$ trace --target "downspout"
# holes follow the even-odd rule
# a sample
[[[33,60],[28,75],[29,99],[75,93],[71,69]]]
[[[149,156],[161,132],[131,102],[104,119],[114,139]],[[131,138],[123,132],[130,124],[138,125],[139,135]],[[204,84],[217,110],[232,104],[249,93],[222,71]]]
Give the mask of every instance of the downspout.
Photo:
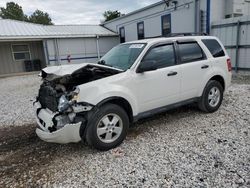
[[[199,0],[195,0],[195,16],[194,14],[195,18],[194,17],[195,21],[195,26],[194,31],[197,33],[201,32],[200,31],[200,7]]]
[[[100,60],[100,55],[99,42],[99,35],[96,35],[96,40],[97,50],[98,60]]]
[[[49,59],[49,55],[48,50],[47,40],[43,40],[43,48],[45,57],[45,61],[46,65],[50,65]]]
[[[237,27],[236,42],[236,50],[235,54],[236,52],[235,59],[235,72],[237,73],[238,72],[239,62],[239,50],[240,36],[240,21],[239,19],[237,23]]]
[[[56,47],[56,52],[57,64],[60,65],[61,64],[59,51],[58,40],[59,39],[55,39]]]
[[[54,55],[55,63],[57,63],[57,58],[58,60],[57,54],[57,50],[56,45],[57,47],[56,43],[56,39],[53,39]],[[53,65],[55,65],[54,62]]]
[[[211,5],[211,0],[207,0],[207,8],[206,23],[206,33],[209,34],[210,34],[210,19]]]

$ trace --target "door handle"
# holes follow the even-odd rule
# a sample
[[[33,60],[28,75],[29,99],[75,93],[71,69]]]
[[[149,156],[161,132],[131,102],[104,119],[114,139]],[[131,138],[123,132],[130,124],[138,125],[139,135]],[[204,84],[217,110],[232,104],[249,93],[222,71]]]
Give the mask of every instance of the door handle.
[[[166,75],[168,76],[172,76],[177,75],[177,72],[173,71],[170,72]]]
[[[209,67],[209,65],[204,65],[200,68],[203,69],[205,69]]]

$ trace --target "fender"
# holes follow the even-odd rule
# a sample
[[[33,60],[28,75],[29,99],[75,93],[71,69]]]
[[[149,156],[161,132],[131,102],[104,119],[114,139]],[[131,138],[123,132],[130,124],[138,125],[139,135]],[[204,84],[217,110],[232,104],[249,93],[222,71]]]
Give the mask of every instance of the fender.
[[[202,85],[199,91],[198,96],[202,96],[204,89],[209,80],[215,76],[221,76],[223,78],[225,85],[225,89],[226,87],[225,75],[223,75],[223,72],[213,72],[213,74],[211,74],[207,77],[206,78],[202,83]]]
[[[105,101],[106,100],[110,100],[110,98],[122,98],[126,100],[130,105],[132,109],[133,115],[134,116],[136,116],[138,113],[138,105],[136,101],[135,100],[136,98],[128,88],[126,87],[114,84],[104,84],[102,85],[97,85],[90,87],[84,87],[79,86],[81,95],[79,97],[78,102],[85,102],[89,103],[93,105],[99,105]],[[112,90],[106,89],[108,88],[112,88]],[[83,94],[87,93],[87,95],[86,96]]]

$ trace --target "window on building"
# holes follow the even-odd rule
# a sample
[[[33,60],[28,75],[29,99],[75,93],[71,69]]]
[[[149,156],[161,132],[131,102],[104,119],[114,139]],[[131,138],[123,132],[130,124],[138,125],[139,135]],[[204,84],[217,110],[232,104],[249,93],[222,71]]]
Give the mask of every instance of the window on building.
[[[179,50],[180,58],[182,63],[186,63],[190,62],[197,61],[205,59],[205,56],[201,48],[198,44],[197,42],[189,42],[187,43],[179,43]]]
[[[171,15],[169,14],[170,15],[165,15],[161,17],[162,23],[162,36],[166,36],[171,33]]]
[[[144,22],[139,22],[137,25],[137,26],[138,40],[143,39],[144,39]]]
[[[125,29],[126,28],[122,27],[120,28],[119,28],[120,42],[120,43],[124,43],[126,41],[125,38]]]
[[[30,57],[30,52],[29,45],[25,44],[13,44],[12,47],[12,51],[13,57],[15,61],[28,60],[30,60],[31,56]]]
[[[210,52],[213,56],[214,57],[220,57],[225,56],[225,53],[221,46],[218,42],[217,40],[213,39],[206,39],[202,40],[202,41],[206,46]]]
[[[143,60],[143,61],[147,61],[152,60],[156,62],[157,68],[162,68],[171,66],[175,65],[176,60],[175,59],[174,46],[171,44],[166,44],[168,45],[163,45],[157,46],[151,49],[146,55]]]

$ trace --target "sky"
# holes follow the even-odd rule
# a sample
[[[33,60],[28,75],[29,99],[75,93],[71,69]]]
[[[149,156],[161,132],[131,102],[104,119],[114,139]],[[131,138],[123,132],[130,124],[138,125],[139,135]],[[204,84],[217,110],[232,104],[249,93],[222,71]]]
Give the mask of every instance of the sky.
[[[103,17],[102,15],[104,11],[109,10],[117,10],[125,14],[138,9],[157,2],[161,0],[6,0],[0,0],[0,7],[5,7],[7,2],[13,1],[18,4],[22,7],[25,14],[29,15],[37,9],[44,11],[48,13],[52,19],[53,23],[58,25],[65,24],[99,24]]]

